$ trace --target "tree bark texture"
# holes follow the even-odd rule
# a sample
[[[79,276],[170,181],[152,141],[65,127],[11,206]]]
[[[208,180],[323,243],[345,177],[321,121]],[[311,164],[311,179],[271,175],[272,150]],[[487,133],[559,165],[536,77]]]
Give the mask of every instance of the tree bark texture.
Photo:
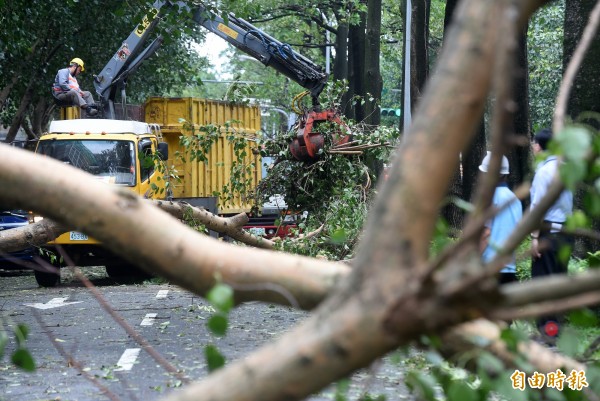
[[[528,70],[527,47],[527,27],[525,27],[518,39],[518,48],[516,64],[517,68],[516,72],[514,88],[514,101],[516,106],[514,115],[513,128],[513,132],[514,138],[508,138],[509,145],[513,145],[513,150],[506,155],[509,160],[510,169],[509,182],[514,189],[528,178],[531,172],[531,151],[530,147],[531,135],[531,125],[529,107],[529,87]]]
[[[596,33],[596,38],[591,45],[575,79],[569,100],[567,113],[573,120],[577,120],[583,112],[600,112],[600,101],[598,101],[598,94],[600,90],[600,76],[597,71],[600,64],[600,33]],[[565,7],[563,58],[563,65],[565,70],[581,37],[591,12],[596,3],[596,0],[566,0]],[[600,130],[600,123],[597,116],[593,118],[588,118],[583,121]]]
[[[412,2],[413,8],[413,15],[411,27],[412,35],[413,40],[411,44],[411,50],[412,54],[411,61],[411,104],[413,111],[422,96],[423,90],[429,75],[429,20],[431,3],[430,0],[421,0]]]
[[[352,95],[361,99],[365,99],[366,94],[365,90],[366,86],[365,80],[366,68],[365,64],[366,44],[366,13],[360,13],[360,20],[359,24],[351,26],[349,31],[350,45],[349,57],[351,57],[351,66],[352,66],[350,78],[352,82],[349,87],[353,88]],[[356,121],[361,122],[366,118],[364,103],[359,99],[353,102],[353,117]],[[367,0],[360,0],[365,2]]]
[[[333,80],[348,80],[348,23],[344,21],[339,22],[342,18],[336,14],[336,16],[338,23],[337,31],[335,37],[335,58],[333,66]]]
[[[365,122],[370,126],[378,126],[381,119],[381,115],[379,106],[381,98],[381,94],[383,83],[380,68],[380,52],[381,30],[382,5],[381,0],[368,0],[368,6],[366,30],[366,40],[364,64],[365,66],[365,74],[363,79],[365,83],[365,111],[366,115]],[[374,98],[373,102],[369,99]]]
[[[585,117],[582,113],[591,112],[600,113],[600,102],[598,98],[600,91],[600,77],[598,73],[598,66],[600,62],[600,34],[596,32],[596,38],[592,43],[573,83],[567,107],[567,114],[570,119],[591,125],[596,129],[600,129],[600,119],[598,115]],[[594,0],[566,0],[565,9],[563,51],[563,71],[565,71],[582,36],[587,21],[596,3]],[[576,240],[576,254],[584,257],[587,251],[594,252],[600,246],[600,242],[595,240],[583,238]],[[584,202],[582,192],[578,190],[575,194],[575,208]],[[594,218],[593,225],[594,229],[600,229],[600,221]]]
[[[456,169],[449,188],[448,195],[448,200],[444,205],[441,211],[441,215],[452,229],[458,230],[462,227],[464,211],[456,205],[451,199],[456,197],[462,199],[470,199],[470,195],[465,193],[463,185],[463,161],[461,160],[459,165]],[[444,34],[443,43],[446,43],[448,29],[452,21],[453,16],[458,0],[447,0],[446,3],[444,19]]]

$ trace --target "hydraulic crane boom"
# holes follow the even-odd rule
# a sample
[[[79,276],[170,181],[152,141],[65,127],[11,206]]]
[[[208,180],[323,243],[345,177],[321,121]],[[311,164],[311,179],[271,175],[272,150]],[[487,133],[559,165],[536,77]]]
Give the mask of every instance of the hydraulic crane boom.
[[[321,67],[302,55],[293,50],[290,46],[275,39],[246,21],[230,13],[226,22],[219,16],[204,8],[200,7],[196,9],[193,19],[198,23],[245,53],[251,56],[267,66],[273,68],[294,81],[306,89],[310,91],[314,106],[318,105],[318,97],[326,84],[328,77]]]
[[[318,98],[329,78],[322,68],[304,56],[293,50],[290,46],[275,39],[246,21],[230,13],[226,20],[202,6],[196,6],[192,9],[185,3],[159,0],[124,42],[99,75],[95,76],[95,87],[101,101],[103,117],[115,119],[114,100],[119,91],[124,102],[127,77],[139,67],[141,63],[153,54],[162,42],[162,37],[157,37],[146,48],[142,49],[148,37],[170,7],[179,7],[191,13],[193,21],[225,40],[243,52],[256,59],[266,66],[273,68],[309,91],[312,99],[312,110],[299,117],[298,136],[290,146],[293,155],[299,160],[308,160],[316,158],[325,141],[322,135],[315,133],[316,126],[324,122],[332,122],[347,129],[342,123],[337,112],[332,110],[321,110]],[[347,133],[338,132],[335,139],[338,144],[349,141]]]

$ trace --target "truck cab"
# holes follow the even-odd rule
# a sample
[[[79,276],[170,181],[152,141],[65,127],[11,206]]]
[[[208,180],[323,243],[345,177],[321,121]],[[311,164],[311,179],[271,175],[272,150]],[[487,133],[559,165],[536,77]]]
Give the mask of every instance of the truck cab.
[[[36,149],[36,153],[54,158],[93,175],[96,179],[112,184],[128,187],[139,195],[151,198],[155,196],[151,191],[152,183],[156,184],[157,176],[151,157],[157,151],[161,154],[159,149],[166,149],[166,144],[162,143],[160,128],[156,125],[134,121],[112,120],[95,120],[77,119],[73,120],[53,121],[50,125],[49,132],[41,138]]]
[[[168,154],[168,145],[164,142],[158,125],[135,121],[94,119],[76,119],[72,120],[52,121],[48,133],[40,137],[35,153],[53,158],[89,173],[96,179],[110,184],[128,188],[139,195],[148,198],[165,197],[165,193],[158,193],[152,189],[164,182],[158,177],[162,174],[157,170],[153,154],[166,161]],[[83,233],[73,231],[62,234],[46,247],[48,252],[53,252],[52,247],[58,244],[81,266],[106,264],[109,275],[118,275],[123,269],[125,262],[100,246],[97,241]],[[58,281],[60,275],[36,271],[36,279],[41,286],[54,286]],[[59,258],[47,257],[56,264]],[[34,216],[32,220],[36,221],[42,217]]]

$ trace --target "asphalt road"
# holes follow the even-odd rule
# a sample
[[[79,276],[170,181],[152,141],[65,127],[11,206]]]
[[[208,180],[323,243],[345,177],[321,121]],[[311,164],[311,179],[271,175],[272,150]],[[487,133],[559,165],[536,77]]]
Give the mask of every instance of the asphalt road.
[[[89,375],[121,400],[155,400],[182,385],[179,379],[159,365],[100,305],[96,298],[80,283],[64,274],[62,284],[55,288],[39,288],[30,272],[0,272],[0,331],[7,330],[11,337],[4,357],[0,359],[0,400],[33,400],[90,401],[110,399],[85,376]],[[203,348],[208,344],[214,344],[229,361],[240,358],[281,334],[305,317],[308,313],[290,308],[260,303],[251,303],[240,306],[231,313],[229,330],[226,336],[217,338],[206,330],[206,322],[212,313],[212,307],[203,299],[169,284],[144,283],[129,285],[117,285],[105,276],[103,268],[88,268],[85,272],[114,310],[158,352],[170,363],[192,380],[200,379],[208,375]],[[387,400],[412,399],[402,382],[403,370],[399,365],[386,361],[377,368],[356,373],[351,380],[349,399],[358,399],[365,391],[374,396],[385,395]],[[32,373],[25,372],[12,365],[9,356],[16,346],[11,333],[15,324],[26,324],[31,331],[25,346],[35,358],[36,370]],[[335,386],[311,397],[311,401],[331,400],[335,398]],[[60,350],[72,358],[71,362],[60,354]],[[83,373],[75,368],[74,363],[82,367]],[[52,343],[58,344],[59,351]]]

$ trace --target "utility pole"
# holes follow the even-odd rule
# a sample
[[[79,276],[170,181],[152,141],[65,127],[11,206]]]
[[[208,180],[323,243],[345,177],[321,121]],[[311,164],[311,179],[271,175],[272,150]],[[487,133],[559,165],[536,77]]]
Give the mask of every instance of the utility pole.
[[[405,35],[404,64],[404,87],[403,110],[403,132],[405,136],[407,134],[411,121],[411,47],[411,43],[412,39],[411,35],[412,17],[412,0],[406,0]]]

